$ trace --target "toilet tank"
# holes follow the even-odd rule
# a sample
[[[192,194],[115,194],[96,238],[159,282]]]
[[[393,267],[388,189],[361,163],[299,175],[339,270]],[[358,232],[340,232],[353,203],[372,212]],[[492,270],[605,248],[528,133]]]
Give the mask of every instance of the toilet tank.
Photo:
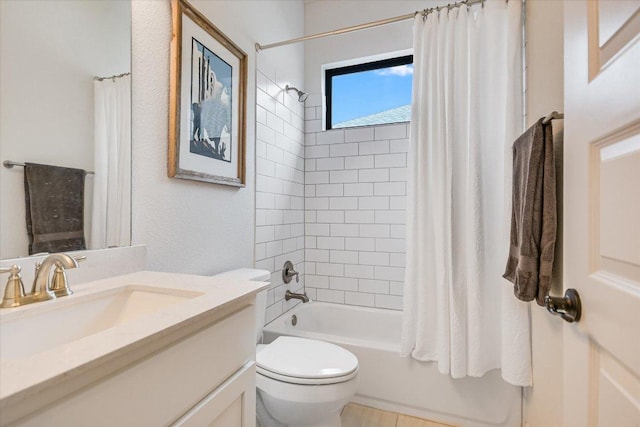
[[[246,268],[242,268],[214,275],[214,277],[221,278],[228,278],[236,280],[245,280],[252,281],[267,282],[270,280],[271,274],[269,271],[265,270]],[[265,324],[266,314],[267,290],[263,290],[256,295],[256,323],[255,327],[256,343],[260,342],[262,335],[262,330]]]

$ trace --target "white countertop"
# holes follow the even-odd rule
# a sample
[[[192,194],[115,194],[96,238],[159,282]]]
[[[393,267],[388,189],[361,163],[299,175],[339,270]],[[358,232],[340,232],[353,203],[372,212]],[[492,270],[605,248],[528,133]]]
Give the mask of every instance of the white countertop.
[[[196,292],[202,295],[104,330],[69,343],[22,358],[0,360],[0,410],[44,391],[66,384],[98,369],[102,371],[109,365],[130,363],[144,356],[146,350],[156,342],[158,346],[169,334],[182,333],[186,336],[201,327],[203,321],[214,318],[230,308],[234,303],[244,298],[251,298],[259,291],[267,288],[269,283],[231,280],[233,279],[142,271],[83,284],[76,288],[73,295],[54,300],[32,304],[18,308],[0,310],[0,334],[3,322],[29,315],[30,310],[44,310],[47,305],[52,305],[67,300],[66,305],[81,296],[129,285],[150,286],[191,293]],[[43,324],[42,329],[55,328],[56,324]]]

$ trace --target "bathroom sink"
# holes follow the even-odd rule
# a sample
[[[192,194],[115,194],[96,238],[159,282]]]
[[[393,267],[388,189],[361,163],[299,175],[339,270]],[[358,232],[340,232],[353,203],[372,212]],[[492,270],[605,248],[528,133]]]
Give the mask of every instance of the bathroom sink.
[[[113,408],[118,407],[118,425],[150,419],[145,425],[168,425],[195,405],[214,385],[229,384],[223,378],[238,369],[239,359],[248,360],[255,349],[252,333],[241,339],[240,331],[252,327],[256,294],[270,285],[261,282],[161,272],[140,271],[86,282],[73,281],[74,294],[56,299],[0,310],[0,425],[23,425],[19,420],[28,419],[28,425],[85,425],[99,413],[103,415],[101,425],[112,425]],[[168,384],[189,390],[177,394]],[[151,407],[138,408],[141,401]],[[163,402],[162,408],[157,408],[157,402]],[[218,360],[213,368],[210,360]]]
[[[77,294],[43,303],[37,303],[3,317],[0,323],[0,360],[23,358],[64,345],[132,321],[202,295],[201,292],[137,285],[127,285],[106,290],[82,295]]]

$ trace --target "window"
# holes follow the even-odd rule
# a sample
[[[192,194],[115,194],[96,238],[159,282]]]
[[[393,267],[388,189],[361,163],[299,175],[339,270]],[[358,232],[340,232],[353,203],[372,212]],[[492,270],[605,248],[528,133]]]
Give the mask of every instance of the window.
[[[332,129],[393,123],[410,121],[413,67],[413,55],[404,56],[325,70],[326,118],[326,130]]]

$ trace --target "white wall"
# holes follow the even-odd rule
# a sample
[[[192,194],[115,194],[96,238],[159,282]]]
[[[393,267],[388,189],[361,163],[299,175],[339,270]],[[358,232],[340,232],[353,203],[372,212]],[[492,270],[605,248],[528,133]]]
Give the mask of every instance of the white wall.
[[[559,0],[528,0],[527,15],[527,24],[528,38],[527,55],[528,67],[527,71],[528,85],[527,97],[528,117],[528,125],[532,124],[538,119],[554,110],[563,112],[563,2]],[[524,426],[562,427],[563,412],[562,401],[563,389],[561,380],[563,372],[562,336],[563,322],[560,318],[549,315],[544,308],[531,304],[532,333],[533,387],[524,390]],[[554,279],[552,294],[559,295],[563,294],[562,285],[562,203],[558,204],[560,210],[558,236],[559,240],[556,249],[556,261],[554,267]],[[555,120],[554,125],[554,141],[562,141],[563,120]],[[558,200],[562,201],[562,189],[558,193]],[[562,175],[561,171],[556,175],[561,179]]]
[[[252,266],[254,262],[255,200],[255,153],[256,55],[254,44],[300,36],[303,29],[303,2],[282,1],[192,1],[193,5],[206,15],[212,22],[248,54],[247,123],[247,186],[240,189],[233,187],[169,178],[167,174],[169,55],[171,32],[170,3],[166,1],[138,1],[132,3],[133,25],[133,242],[147,244],[148,267],[153,270],[205,274],[215,273],[243,266]],[[301,81],[303,77],[303,53],[301,45],[260,53],[267,59],[289,70],[292,81]]]
[[[123,73],[130,71],[130,5],[126,2],[32,1],[0,1],[0,125],[0,160],[40,163],[93,170],[94,109],[93,78]],[[24,256],[28,254],[28,241],[26,233],[23,168],[0,168],[0,258]],[[93,179],[89,174],[85,182],[85,230],[90,230],[91,203]]]

